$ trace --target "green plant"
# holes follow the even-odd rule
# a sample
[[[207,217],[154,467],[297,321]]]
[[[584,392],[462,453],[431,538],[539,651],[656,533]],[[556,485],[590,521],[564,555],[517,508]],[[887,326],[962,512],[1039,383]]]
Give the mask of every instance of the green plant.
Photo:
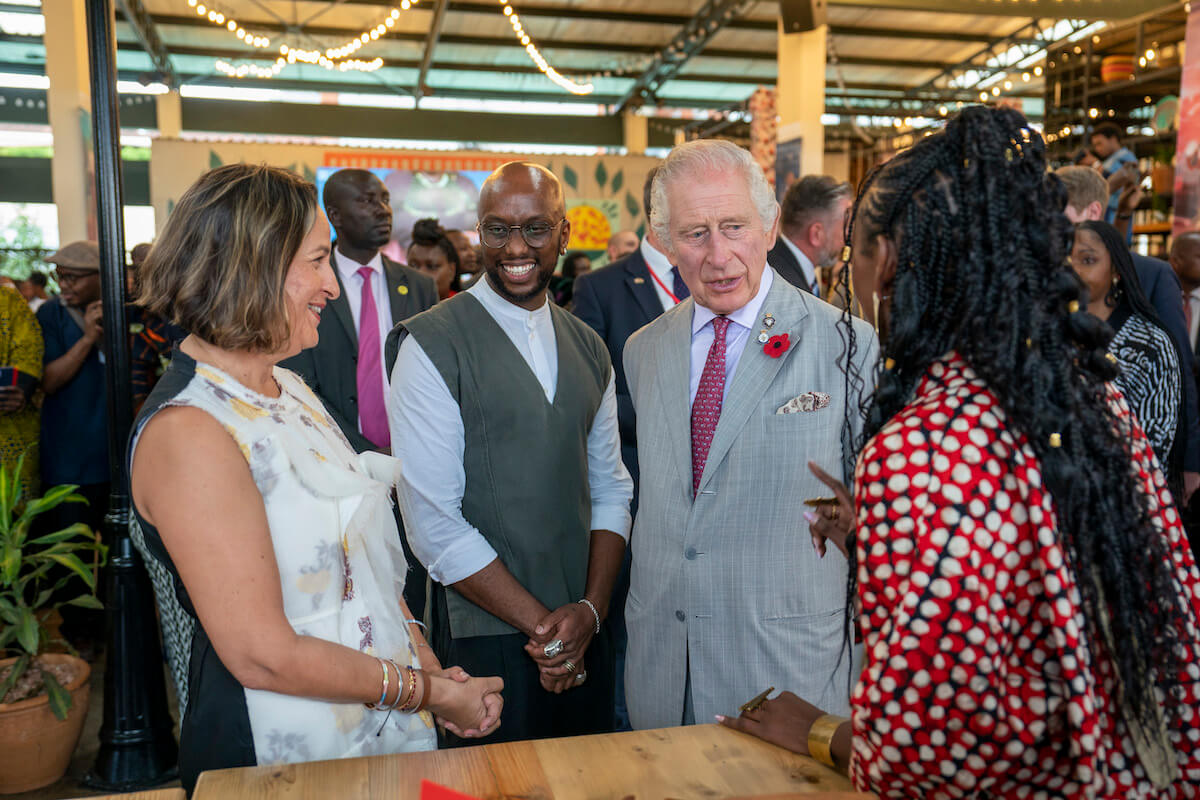
[[[58,531],[31,538],[31,526],[38,516],[64,503],[87,502],[72,485],[55,486],[39,498],[23,500],[19,478],[24,459],[22,455],[13,471],[0,464],[0,621],[0,654],[11,651],[18,652],[18,658],[0,684],[0,702],[32,666],[38,669],[52,711],[59,720],[65,719],[71,705],[71,696],[56,678],[36,661],[48,645],[61,644],[74,653],[72,646],[63,639],[53,638],[46,626],[46,615],[64,605],[98,609],[102,607],[95,595],[95,576],[79,554],[96,554],[102,564],[108,551],[86,524],[78,523]],[[76,576],[83,580],[90,592],[65,600],[59,599],[62,589]]]

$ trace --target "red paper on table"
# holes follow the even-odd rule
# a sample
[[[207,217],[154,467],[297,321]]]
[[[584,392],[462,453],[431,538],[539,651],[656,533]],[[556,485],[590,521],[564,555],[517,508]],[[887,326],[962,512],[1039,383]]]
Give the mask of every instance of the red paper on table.
[[[427,780],[422,779],[420,785],[420,800],[478,800],[477,798],[461,793]]]

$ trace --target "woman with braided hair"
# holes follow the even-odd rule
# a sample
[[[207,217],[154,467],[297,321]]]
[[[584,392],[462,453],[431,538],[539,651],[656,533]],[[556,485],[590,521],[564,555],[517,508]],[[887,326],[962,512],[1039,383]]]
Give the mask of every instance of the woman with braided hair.
[[[817,548],[832,540],[851,559],[849,598],[859,606],[865,666],[852,695],[852,719],[834,719],[789,692],[727,724],[848,770],[856,786],[885,798],[1200,798],[1200,579],[1163,474],[1143,431],[1112,383],[1118,371],[1105,352],[1113,331],[1086,311],[1083,291],[1067,260],[1072,240],[1061,184],[1046,172],[1043,141],[1014,110],[973,107],[872,173],[860,191],[847,239],[853,246],[850,270],[857,296],[880,332],[882,362],[868,413],[852,496],[831,478],[840,503],[810,520]],[[857,344],[848,323],[843,333],[852,365]],[[847,384],[877,379],[848,372]]]
[[[1143,291],[1123,237],[1112,225],[1101,221],[1084,221],[1077,226],[1070,264],[1088,289],[1088,312],[1108,323],[1115,333],[1107,348],[1121,371],[1113,382],[1118,386],[1172,480],[1182,478],[1182,446],[1176,446],[1182,399],[1181,355],[1174,340]]]

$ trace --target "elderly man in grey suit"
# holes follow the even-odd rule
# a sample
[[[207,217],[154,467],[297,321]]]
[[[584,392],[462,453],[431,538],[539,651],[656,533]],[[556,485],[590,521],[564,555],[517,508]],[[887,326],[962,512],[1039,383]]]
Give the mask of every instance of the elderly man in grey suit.
[[[848,476],[859,426],[860,389],[847,398],[836,309],[784,281],[767,264],[767,253],[776,239],[779,208],[762,172],[746,151],[721,140],[699,140],[675,147],[654,179],[651,224],[691,291],[691,296],[629,338],[625,351],[626,368],[638,422],[641,500],[632,537],[632,576],[626,611],[629,640],[626,673],[627,701],[633,728],[645,729],[712,720],[716,714],[735,715],[739,705],[770,686],[793,688],[822,707],[848,712],[850,658],[843,635],[847,563],[839,552],[819,557],[808,531],[803,500],[823,495],[823,485],[808,471],[809,460],[835,475]],[[867,375],[877,356],[877,342],[870,326],[855,320],[861,371]]]

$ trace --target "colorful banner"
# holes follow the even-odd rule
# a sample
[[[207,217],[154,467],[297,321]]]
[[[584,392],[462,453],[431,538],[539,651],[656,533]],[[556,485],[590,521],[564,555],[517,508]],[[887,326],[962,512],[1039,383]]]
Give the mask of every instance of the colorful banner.
[[[1197,228],[1200,215],[1200,3],[1196,3],[1188,17],[1179,101],[1180,109],[1175,161],[1174,209],[1173,234],[1177,235]]]

